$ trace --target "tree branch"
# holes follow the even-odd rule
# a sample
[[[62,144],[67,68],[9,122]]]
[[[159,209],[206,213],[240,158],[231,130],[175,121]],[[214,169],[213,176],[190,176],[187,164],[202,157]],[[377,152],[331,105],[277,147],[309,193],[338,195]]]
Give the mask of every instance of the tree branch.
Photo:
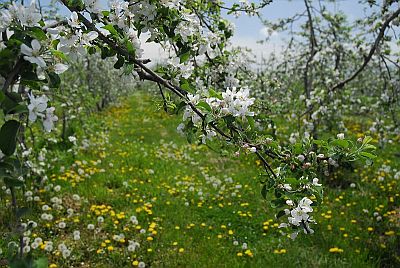
[[[400,15],[400,9],[399,7],[392,15],[387,18],[383,24],[380,29],[377,37],[375,40],[373,45],[370,50],[368,55],[365,58],[363,63],[351,76],[344,80],[338,83],[329,89],[330,93],[338,89],[340,89],[344,87],[344,85],[356,78],[364,69],[368,64],[372,58],[379,45],[381,41],[384,36],[386,30],[389,26],[390,22],[392,21]]]

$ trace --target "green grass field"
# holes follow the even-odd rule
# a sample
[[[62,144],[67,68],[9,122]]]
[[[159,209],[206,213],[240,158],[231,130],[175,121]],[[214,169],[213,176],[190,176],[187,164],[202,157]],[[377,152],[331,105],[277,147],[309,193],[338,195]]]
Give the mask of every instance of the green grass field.
[[[40,201],[27,202],[38,211],[30,217],[39,224],[30,234],[31,241],[38,237],[43,240],[36,249],[30,251],[35,255],[47,255],[50,267],[131,267],[141,266],[143,261],[147,267],[396,267],[400,264],[399,251],[399,180],[394,177],[400,161],[392,153],[400,150],[399,144],[377,154],[384,155],[371,167],[357,166],[354,174],[343,174],[329,183],[335,187],[326,187],[325,204],[314,213],[318,224],[313,235],[301,235],[293,241],[281,233],[273,211],[261,196],[257,176],[260,170],[255,159],[249,155],[234,159],[220,156],[205,146],[191,145],[175,131],[180,118],[157,111],[153,101],[149,96],[132,97],[100,114],[91,116],[91,121],[98,131],[90,139],[98,145],[87,150],[83,150],[74,157],[60,156],[64,161],[49,176],[48,184],[37,191]],[[39,219],[43,205],[53,206],[55,197],[62,199],[62,204],[45,212],[55,217],[51,220]],[[57,247],[62,241],[71,251],[71,255],[64,258]],[[46,253],[46,241],[53,241],[54,253]],[[80,231],[80,240],[74,240],[73,231]],[[53,191],[56,185],[62,186],[59,192]],[[391,166],[391,170],[382,168],[383,164]],[[66,227],[60,228],[60,222],[65,223]],[[356,187],[348,187],[353,182]]]

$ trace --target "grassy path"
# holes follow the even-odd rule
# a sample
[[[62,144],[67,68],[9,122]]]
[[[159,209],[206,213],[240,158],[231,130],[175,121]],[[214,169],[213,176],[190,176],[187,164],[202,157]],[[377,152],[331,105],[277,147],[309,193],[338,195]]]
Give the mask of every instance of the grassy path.
[[[324,207],[315,213],[318,223],[315,235],[301,236],[294,242],[279,233],[278,224],[266,202],[262,200],[257,179],[257,164],[253,158],[234,159],[221,157],[204,146],[190,145],[175,132],[180,119],[155,110],[155,106],[147,95],[132,96],[119,107],[111,108],[103,114],[94,116],[93,120],[99,129],[91,139],[97,146],[79,153],[72,164],[50,175],[51,184],[40,191],[41,199],[39,208],[46,204],[51,206],[55,196],[62,200],[62,207],[55,207],[50,211],[54,218],[50,221],[37,218],[38,226],[30,235],[32,240],[40,236],[43,240],[38,249],[32,250],[36,254],[45,254],[47,241],[53,241],[54,249],[47,253],[52,267],[128,267],[144,265],[154,267],[373,267],[383,262],[391,264],[396,253],[398,242],[398,207],[399,201],[397,181],[393,176],[394,171],[376,170],[380,163],[370,170],[358,170],[356,188],[329,190]],[[66,257],[56,246],[63,242],[71,251],[71,255]],[[74,240],[73,231],[80,231],[80,240]],[[56,185],[61,185],[61,192],[53,191]],[[61,222],[67,223],[65,228],[59,228]],[[383,220],[377,221],[375,211]],[[386,180],[377,180],[377,176],[383,176]]]

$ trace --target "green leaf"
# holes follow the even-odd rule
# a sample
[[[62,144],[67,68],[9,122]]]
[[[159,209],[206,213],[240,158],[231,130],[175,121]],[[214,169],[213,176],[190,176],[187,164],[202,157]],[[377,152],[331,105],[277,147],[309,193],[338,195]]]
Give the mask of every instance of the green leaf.
[[[188,52],[182,54],[178,57],[180,57],[180,63],[183,63],[189,60],[190,56],[190,51],[186,51]]]
[[[286,202],[283,198],[279,198],[277,199],[271,200],[270,204],[272,208],[277,208],[282,206],[286,204]]]
[[[27,113],[28,111],[28,109],[26,105],[19,104],[7,112],[10,114],[14,114]]]
[[[128,39],[126,42],[126,47],[129,53],[129,54],[134,56],[136,52],[136,50],[132,43],[132,41],[131,43]]]
[[[373,140],[372,137],[368,136],[367,136],[365,137],[364,138],[362,143],[364,144],[364,145],[369,143]]]
[[[80,11],[84,9],[84,4],[82,0],[67,0],[68,5],[66,6],[72,7],[76,9],[78,9],[78,11]]]
[[[214,117],[210,114],[206,114],[204,121],[204,123],[208,125],[209,124],[214,121]]]
[[[270,189],[275,186],[275,180],[273,178],[269,178],[268,180],[268,184],[267,185],[268,189]]]
[[[365,146],[364,144],[364,150],[368,149],[375,150],[376,148],[376,146],[370,144],[366,144]]]
[[[285,181],[289,184],[297,185],[299,182],[296,178],[291,177],[287,177],[286,179],[285,177]]]
[[[123,73],[126,75],[127,75],[131,74],[134,69],[134,65],[132,64],[126,63],[128,64],[126,64],[122,67],[124,67]]]
[[[208,90],[210,97],[214,97],[219,99],[221,100],[223,99],[222,94],[221,92],[216,92],[215,90],[211,89]]]
[[[195,92],[194,88],[192,88],[188,82],[186,81],[188,80],[182,79],[180,85],[181,88],[186,91],[190,93],[194,93]]]
[[[319,186],[315,186],[314,189],[315,189],[314,194],[316,198],[318,203],[322,203],[323,197],[323,187]]]
[[[371,153],[365,152],[360,152],[360,155],[365,157],[369,159],[375,159],[377,156]]]
[[[48,72],[49,79],[50,79],[49,83],[49,87],[52,88],[56,88],[56,89],[60,87],[61,81],[60,76],[53,72]]]
[[[26,71],[21,73],[21,78],[22,80],[31,81],[40,81],[36,73],[36,71],[32,70],[28,71]]]
[[[246,117],[251,128],[253,131],[255,128],[255,121],[253,117],[251,116],[246,116]]]
[[[313,140],[313,143],[317,145],[325,147],[327,145],[326,141],[322,140]]]
[[[118,57],[118,59],[116,63],[114,64],[114,68],[117,69],[119,69],[124,65],[125,61],[123,57]]]
[[[185,106],[186,108],[186,103],[183,101],[181,101],[177,106],[176,104],[175,113],[178,114]]]
[[[293,153],[295,154],[299,154],[303,153],[303,148],[301,143],[296,143],[295,145],[294,143],[293,149]]]
[[[103,28],[111,33],[113,36],[118,37],[119,35],[117,31],[114,27],[113,25],[109,24],[102,27]]]
[[[261,192],[262,197],[265,199],[266,199],[268,190],[267,187],[267,186],[265,183],[262,187]]]
[[[281,217],[286,215],[285,211],[284,210],[280,210],[276,215],[276,217],[277,219]]]
[[[276,198],[281,198],[282,196],[282,190],[281,190],[277,188],[276,188],[274,192]]]
[[[16,148],[16,140],[19,128],[20,128],[20,124],[18,121],[12,120],[8,120],[10,121],[5,122],[3,126],[1,127],[0,132],[0,148],[3,153],[8,156],[12,155],[14,152]]]
[[[1,103],[1,107],[4,111],[5,114],[8,114],[8,112],[15,108],[21,100],[21,99],[20,95],[13,92],[9,92],[7,97],[6,95],[5,97]]]
[[[111,57],[115,55],[117,53],[111,49],[110,49],[106,47],[101,47],[101,58],[104,59],[108,57]]]
[[[91,47],[88,48],[88,52],[91,56],[92,55],[96,53],[96,48],[91,46]]]
[[[346,149],[347,148],[349,147],[349,142],[346,140],[337,139],[333,141],[332,140],[331,145],[332,145],[341,147]]]
[[[204,101],[201,101],[195,106],[206,112],[210,112],[212,111],[211,107],[208,103]]]
[[[46,34],[43,30],[37,27],[32,27],[27,31],[27,35],[29,35],[31,37],[40,41],[46,40],[47,39],[47,35]]]
[[[58,50],[54,50],[56,49],[52,50],[51,49],[51,53],[56,57],[64,61],[68,61],[68,59],[66,55],[62,52]]]

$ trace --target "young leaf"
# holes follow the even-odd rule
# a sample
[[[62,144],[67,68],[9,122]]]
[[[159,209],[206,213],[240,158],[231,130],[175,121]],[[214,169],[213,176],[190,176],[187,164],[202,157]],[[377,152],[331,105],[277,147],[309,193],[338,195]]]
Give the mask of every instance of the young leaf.
[[[16,148],[16,139],[20,125],[21,124],[17,121],[13,120],[8,120],[10,121],[5,122],[3,126],[1,127],[0,132],[0,147],[1,151],[6,155],[9,156],[13,154]]]
[[[265,183],[262,187],[261,192],[262,197],[265,199],[266,199],[268,190],[267,191],[267,187]]]
[[[341,147],[346,149],[347,148],[349,147],[349,142],[347,140],[343,140],[337,139],[333,141],[332,141],[331,145],[332,143],[332,145]]]
[[[202,110],[206,112],[211,112],[212,110],[210,105],[204,101],[200,101],[196,106]]]
[[[49,87],[52,88],[59,88],[61,83],[61,79],[60,79],[59,75],[55,74],[57,73],[52,72],[48,72],[49,79],[50,79],[49,83]]]
[[[373,154],[366,152],[360,152],[360,155],[365,157],[369,159],[375,159],[377,156]]]
[[[103,28],[111,33],[113,36],[118,37],[118,33],[116,29],[115,29],[113,25],[109,24],[102,27]]]
[[[40,41],[46,40],[47,38],[47,37],[44,31],[41,29],[37,27],[31,27],[27,32],[27,34],[31,37]]]

